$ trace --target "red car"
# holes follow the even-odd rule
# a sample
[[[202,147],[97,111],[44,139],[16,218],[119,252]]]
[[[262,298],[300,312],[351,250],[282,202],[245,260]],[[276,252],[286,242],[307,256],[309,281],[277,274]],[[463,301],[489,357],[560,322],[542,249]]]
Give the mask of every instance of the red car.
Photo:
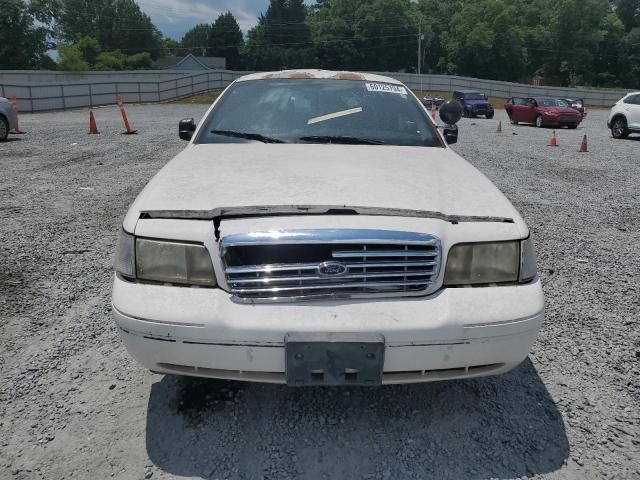
[[[538,127],[567,127],[575,130],[582,120],[582,115],[579,111],[572,107],[565,101],[560,99],[544,98],[523,98],[513,97],[505,104],[505,108],[512,124],[525,123],[535,124]]]

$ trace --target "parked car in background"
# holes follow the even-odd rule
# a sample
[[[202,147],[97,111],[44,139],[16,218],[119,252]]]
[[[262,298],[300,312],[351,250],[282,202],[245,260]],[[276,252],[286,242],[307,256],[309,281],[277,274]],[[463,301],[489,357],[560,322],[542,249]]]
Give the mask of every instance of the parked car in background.
[[[458,101],[463,107],[463,113],[465,117],[475,117],[483,114],[488,119],[494,118],[494,110],[488,100],[487,96],[481,92],[468,90],[469,91],[453,91],[453,99]]]
[[[446,101],[443,97],[437,96],[425,95],[421,100],[422,103],[427,109],[431,109],[433,104],[434,104],[437,109]]]
[[[587,111],[584,99],[579,99],[565,98],[561,100],[563,100],[567,102],[569,106],[578,110],[581,114],[583,120],[587,115]]]
[[[619,101],[611,108],[607,123],[607,127],[611,129],[612,136],[617,139],[625,139],[629,134],[636,133],[640,133],[640,92],[635,92],[627,95]]]
[[[292,386],[323,385],[373,385],[470,378],[507,372],[525,359],[544,319],[544,302],[530,231],[520,214],[490,180],[448,146],[457,140],[460,103],[448,101],[439,108],[443,126],[438,128],[409,88],[392,78],[365,73],[302,70],[252,74],[237,79],[219,96],[197,126],[192,118],[179,122],[178,135],[190,143],[150,181],[131,206],[120,229],[112,297],[113,317],[129,353],[145,367],[160,373],[288,384]]]
[[[17,118],[17,113],[13,109],[11,102],[7,99],[3,97],[0,97],[0,141],[6,140],[8,136],[10,131],[18,127]]]
[[[570,107],[566,101],[560,99],[546,98],[533,98],[513,97],[506,102],[505,109],[512,124],[525,123],[534,124],[538,127],[567,127],[575,130],[582,120],[582,116],[580,112],[574,108]]]

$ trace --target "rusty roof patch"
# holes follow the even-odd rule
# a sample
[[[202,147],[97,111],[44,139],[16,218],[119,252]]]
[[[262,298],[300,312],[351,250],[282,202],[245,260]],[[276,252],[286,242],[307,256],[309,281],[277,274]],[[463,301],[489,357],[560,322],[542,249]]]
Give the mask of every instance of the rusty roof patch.
[[[333,77],[334,79],[343,80],[351,80],[358,81],[365,80],[364,76],[361,74],[350,72],[337,72]]]
[[[293,79],[309,79],[316,78],[316,76],[310,72],[306,72],[302,71],[303,72],[291,72],[288,76],[288,78]]]

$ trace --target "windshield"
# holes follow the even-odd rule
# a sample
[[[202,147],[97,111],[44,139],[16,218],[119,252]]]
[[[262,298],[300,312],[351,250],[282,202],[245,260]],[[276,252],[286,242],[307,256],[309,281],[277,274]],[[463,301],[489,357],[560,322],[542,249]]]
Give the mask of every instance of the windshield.
[[[270,80],[242,81],[231,86],[220,100],[205,122],[205,126],[197,141],[201,143],[232,143],[258,141],[269,143],[289,142],[375,144],[438,147],[444,146],[433,125],[428,119],[423,107],[406,88],[400,85],[375,82],[325,79],[274,79]]]
[[[464,95],[464,99],[467,100],[486,100],[486,96],[484,94],[477,92],[471,92],[469,93],[465,93]]]
[[[539,106],[550,107],[567,107],[569,106],[567,102],[563,100],[559,99],[540,99],[538,100],[538,104]]]

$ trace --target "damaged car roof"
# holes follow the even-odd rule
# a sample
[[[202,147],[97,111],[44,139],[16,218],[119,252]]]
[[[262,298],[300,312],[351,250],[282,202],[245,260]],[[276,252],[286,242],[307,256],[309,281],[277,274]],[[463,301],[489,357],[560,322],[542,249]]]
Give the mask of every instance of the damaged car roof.
[[[238,82],[254,80],[289,79],[330,79],[339,80],[362,81],[379,82],[399,85],[403,84],[394,78],[374,74],[345,71],[338,72],[318,69],[299,69],[295,70],[290,70],[270,72],[261,72],[247,75],[237,79]]]

